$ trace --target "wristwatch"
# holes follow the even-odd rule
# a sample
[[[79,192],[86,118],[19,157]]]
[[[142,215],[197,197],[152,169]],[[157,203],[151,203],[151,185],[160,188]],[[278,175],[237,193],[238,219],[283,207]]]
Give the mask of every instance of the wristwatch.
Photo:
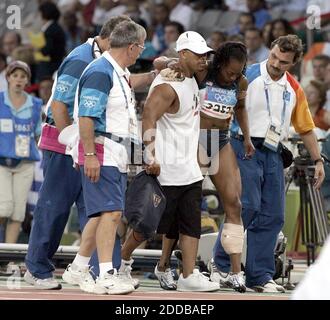
[[[324,161],[325,162],[323,157],[321,157],[315,160],[314,161],[315,166],[317,163],[318,162],[322,162],[324,165]]]

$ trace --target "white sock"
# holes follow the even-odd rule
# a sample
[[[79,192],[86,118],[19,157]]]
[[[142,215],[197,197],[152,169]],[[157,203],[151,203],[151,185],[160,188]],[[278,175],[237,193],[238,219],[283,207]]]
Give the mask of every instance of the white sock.
[[[126,266],[130,265],[134,262],[133,259],[129,260],[125,260],[123,258],[121,261],[120,271],[123,271],[124,270]]]
[[[77,254],[72,264],[80,268],[83,268],[89,265],[89,262],[91,257],[88,257],[82,256],[78,254]]]
[[[107,262],[105,263],[99,263],[100,274],[100,278],[102,278],[108,271],[113,269],[113,263],[111,262]]]

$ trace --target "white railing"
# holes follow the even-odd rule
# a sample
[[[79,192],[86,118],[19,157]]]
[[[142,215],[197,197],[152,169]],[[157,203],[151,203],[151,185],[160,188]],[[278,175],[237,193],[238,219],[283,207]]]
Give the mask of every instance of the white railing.
[[[26,253],[28,248],[28,244],[16,244],[0,243],[0,255],[2,251],[3,252],[11,252]],[[135,249],[132,256],[139,257],[154,257],[156,258],[161,256],[161,250],[149,249]],[[74,254],[78,252],[79,248],[79,246],[67,246],[63,245],[58,247],[57,253],[61,253],[65,254],[68,253],[72,253]]]

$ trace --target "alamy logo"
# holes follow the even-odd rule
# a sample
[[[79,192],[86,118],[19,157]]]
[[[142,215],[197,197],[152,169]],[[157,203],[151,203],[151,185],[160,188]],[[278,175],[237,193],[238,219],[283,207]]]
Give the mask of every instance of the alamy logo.
[[[310,5],[309,7],[308,5],[306,12],[308,17],[306,20],[306,24],[307,28],[311,30],[315,29],[320,30],[321,28],[321,8],[317,5]]]
[[[15,5],[11,5],[7,7],[6,12],[8,15],[6,22],[6,26],[9,30],[20,29],[21,29],[21,10],[19,6]]]
[[[157,208],[161,202],[161,200],[162,200],[160,196],[155,193],[153,195],[153,203],[155,208]]]

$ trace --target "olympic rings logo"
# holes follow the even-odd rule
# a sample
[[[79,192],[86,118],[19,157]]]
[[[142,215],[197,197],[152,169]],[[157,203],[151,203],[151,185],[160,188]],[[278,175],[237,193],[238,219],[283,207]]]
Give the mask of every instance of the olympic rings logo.
[[[96,106],[96,101],[86,100],[83,101],[83,106],[86,108],[92,108]]]
[[[57,91],[63,93],[68,91],[69,89],[67,85],[63,84],[57,84],[56,89]]]

